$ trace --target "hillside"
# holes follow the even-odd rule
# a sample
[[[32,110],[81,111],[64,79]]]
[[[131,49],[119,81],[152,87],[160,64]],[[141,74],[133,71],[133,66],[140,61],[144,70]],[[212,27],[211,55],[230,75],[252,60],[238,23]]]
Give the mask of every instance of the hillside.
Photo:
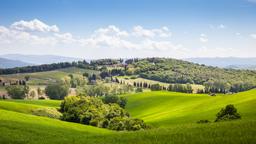
[[[220,68],[202,65],[196,64],[190,62],[179,60],[174,59],[158,58],[149,58],[145,59],[135,59],[127,60],[128,65],[127,67],[127,71],[138,75],[143,78],[164,82],[169,83],[181,83],[185,84],[187,83],[204,85],[208,87],[210,91],[215,92],[223,91],[242,91],[250,89],[256,87],[256,71],[227,69]]]
[[[16,107],[2,108],[11,105],[15,105],[20,108],[25,109],[33,107],[40,107],[57,106],[58,101],[25,101],[19,100],[5,101],[1,101],[0,114],[0,143],[75,143],[93,143],[106,144],[119,143],[123,144],[138,143],[146,144],[169,143],[184,143],[189,141],[189,143],[241,143],[245,142],[250,143],[255,143],[256,112],[254,108],[256,101],[256,89],[232,95],[218,95],[214,97],[202,94],[187,94],[159,91],[125,95],[128,99],[128,104],[126,109],[135,117],[144,119],[146,123],[152,125],[152,129],[133,132],[116,132],[73,123],[56,120],[48,118],[31,115],[27,112],[18,113]],[[238,108],[238,112],[242,115],[242,120],[203,124],[198,124],[195,122],[202,119],[206,119],[213,121],[217,112],[227,104],[233,104]]]

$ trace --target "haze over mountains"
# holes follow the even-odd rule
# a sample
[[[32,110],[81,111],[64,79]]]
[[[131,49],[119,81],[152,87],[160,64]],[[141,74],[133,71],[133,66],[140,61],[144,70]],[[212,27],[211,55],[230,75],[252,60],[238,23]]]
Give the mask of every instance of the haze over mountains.
[[[203,64],[210,66],[216,66],[221,68],[225,68],[242,69],[248,69],[255,70],[256,68],[256,57],[248,58],[230,57],[219,57],[211,58],[205,57],[203,58],[190,58],[184,59],[184,60],[196,63]]]
[[[12,54],[8,54],[6,55],[0,55],[0,68],[9,68],[26,66],[33,65],[48,64],[52,63],[65,62],[70,62],[74,61],[83,60],[82,58],[69,57],[53,55],[32,55]],[[216,66],[222,68],[243,69],[245,69],[256,70],[256,58],[248,58],[228,57],[217,57],[213,58],[205,57],[203,58],[187,58],[183,59],[183,60],[201,64],[204,64],[210,66]],[[87,59],[85,60],[89,61],[91,60]]]
[[[81,60],[83,60],[79,58],[69,57],[68,57],[52,55],[30,55],[12,54],[9,54],[5,55],[0,55],[0,68],[9,68],[25,66],[33,65],[48,64],[62,62],[69,62]]]
[[[20,67],[25,66],[32,65],[34,64],[24,62],[17,60],[12,60],[4,58],[0,58],[0,68],[9,68]]]

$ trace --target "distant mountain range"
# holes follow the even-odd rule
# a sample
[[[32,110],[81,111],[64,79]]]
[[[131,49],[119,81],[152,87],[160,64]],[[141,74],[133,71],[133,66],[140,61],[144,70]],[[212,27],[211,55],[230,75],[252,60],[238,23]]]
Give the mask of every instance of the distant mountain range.
[[[29,55],[13,54],[8,54],[6,55],[0,55],[1,58],[5,58],[13,60],[17,60],[22,61],[27,63],[38,64],[46,64],[62,62],[69,62],[81,60],[82,59],[70,57],[59,56],[53,55]]]
[[[33,65],[33,64],[28,63],[17,60],[12,60],[4,58],[0,58],[0,68],[9,68],[20,67],[24,66]]]
[[[0,68],[9,68],[26,66],[33,65],[48,64],[62,62],[69,62],[82,60],[84,60],[80,58],[68,57],[53,55],[30,55],[12,54],[9,54],[5,55],[0,55]],[[219,58],[221,57],[211,58],[206,57],[204,58],[187,58],[182,60],[184,60],[192,62],[206,65],[210,66],[214,66],[222,68],[243,69],[245,69],[256,70],[256,57],[254,58],[243,58],[231,57]],[[90,61],[89,59],[86,61]]]
[[[256,57],[254,58],[246,58],[230,57],[226,57],[222,58],[218,57],[214,58],[210,58],[204,57],[206,58],[188,58],[184,59],[184,60],[196,63],[203,64],[210,66],[214,66],[224,68],[242,69],[245,69],[256,70]]]

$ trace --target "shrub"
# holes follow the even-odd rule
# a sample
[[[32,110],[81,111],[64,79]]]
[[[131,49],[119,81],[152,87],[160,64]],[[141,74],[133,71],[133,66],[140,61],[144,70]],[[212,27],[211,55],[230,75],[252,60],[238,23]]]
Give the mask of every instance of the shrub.
[[[138,89],[137,87],[135,91],[136,93],[143,92],[143,89],[141,87],[138,87]]]
[[[200,120],[196,122],[200,124],[201,123],[210,123],[210,121],[208,120]]]
[[[32,110],[32,114],[34,115],[47,117],[51,118],[60,119],[60,118],[62,114],[55,108],[37,108],[39,109]]]
[[[161,90],[161,88],[160,84],[152,84],[151,87],[152,92],[153,91],[157,91]]]
[[[233,120],[242,118],[241,117],[239,113],[238,114],[236,107],[235,109],[234,105],[230,104],[231,105],[228,105],[224,108],[221,109],[220,112],[218,112],[216,116],[217,116],[215,122],[222,121]]]
[[[11,96],[11,98],[16,99],[23,99],[25,98],[27,93],[28,93],[28,86],[8,86],[6,89],[9,96]]]
[[[67,86],[60,84],[51,84],[53,85],[48,85],[45,89],[45,93],[52,99],[62,99],[68,94],[68,90],[69,90]]]
[[[105,96],[103,99],[103,102],[107,104],[114,103],[118,104],[120,107],[125,108],[125,107],[127,103],[127,99],[124,97],[120,97],[116,95],[107,95],[109,96]]]
[[[131,76],[130,79],[137,79],[137,77],[135,76]]]

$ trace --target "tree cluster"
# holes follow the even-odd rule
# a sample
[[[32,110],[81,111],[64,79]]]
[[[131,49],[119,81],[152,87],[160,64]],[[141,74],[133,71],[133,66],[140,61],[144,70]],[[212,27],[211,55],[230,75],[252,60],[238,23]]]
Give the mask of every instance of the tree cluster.
[[[12,85],[14,86],[10,86],[6,87],[6,90],[9,96],[14,99],[24,99],[27,95],[29,92],[29,87],[25,85],[26,86],[16,85]]]
[[[69,87],[63,84],[50,84],[52,85],[48,85],[45,89],[45,92],[48,97],[49,95],[49,98],[54,99],[59,99],[57,100],[64,99],[64,97],[68,95],[69,88],[67,88]]]
[[[235,106],[231,104],[229,105],[228,105],[224,108],[221,109],[220,112],[217,113],[215,122],[224,121],[231,120],[240,119],[241,117],[241,115],[236,111],[238,110],[234,107]]]
[[[63,114],[61,119],[67,121],[85,124],[103,128],[107,128],[112,130],[116,130],[120,131],[125,130],[131,131],[129,130],[138,130],[147,128],[146,124],[141,120],[140,119],[136,119],[130,118],[129,113],[127,112],[122,108],[118,105],[114,103],[104,104],[101,99],[93,97],[77,96],[67,96],[61,104],[61,106],[60,110]]]

